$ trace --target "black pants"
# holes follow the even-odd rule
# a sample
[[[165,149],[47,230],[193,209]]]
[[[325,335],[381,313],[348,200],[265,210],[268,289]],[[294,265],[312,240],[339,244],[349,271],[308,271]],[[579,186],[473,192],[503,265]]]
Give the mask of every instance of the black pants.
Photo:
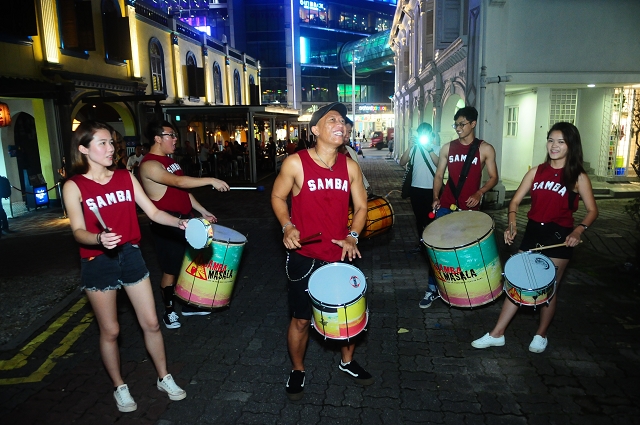
[[[434,220],[427,215],[432,211],[433,195],[433,189],[429,189],[419,188],[411,186],[410,191],[410,199],[412,207],[416,220],[418,234],[418,238],[421,239],[424,228]]]

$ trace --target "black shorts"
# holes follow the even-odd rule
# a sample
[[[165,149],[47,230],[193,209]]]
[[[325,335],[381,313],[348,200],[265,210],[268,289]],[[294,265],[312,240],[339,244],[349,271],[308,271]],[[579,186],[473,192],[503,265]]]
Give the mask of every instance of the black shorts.
[[[287,256],[286,269],[288,280],[288,297],[290,316],[294,318],[301,319],[311,320],[312,312],[311,300],[307,291],[308,287],[309,279],[313,272],[327,263],[319,260],[303,256],[294,251],[290,251]]]
[[[180,274],[182,263],[184,259],[185,251],[187,244],[185,237],[185,231],[175,227],[165,226],[151,221],[150,225],[154,240],[156,253],[162,272],[170,275],[177,276]]]
[[[546,246],[559,244],[564,242],[566,238],[574,229],[570,227],[564,227],[552,222],[548,223],[539,223],[529,219],[527,224],[524,236],[520,246],[520,250],[525,251],[541,246]],[[551,258],[566,259],[571,259],[573,254],[573,247],[559,247],[544,250],[539,252]]]

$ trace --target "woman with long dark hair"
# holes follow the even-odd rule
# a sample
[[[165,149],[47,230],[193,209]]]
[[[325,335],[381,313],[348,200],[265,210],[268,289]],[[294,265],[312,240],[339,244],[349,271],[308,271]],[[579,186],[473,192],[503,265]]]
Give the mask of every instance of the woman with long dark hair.
[[[158,374],[157,387],[160,391],[166,392],[171,400],[180,400],[186,398],[186,392],[179,387],[167,371],[164,344],[158,321],[148,271],[139,249],[140,233],[136,210],[136,203],[152,220],[165,225],[186,228],[186,222],[157,209],[146,195],[136,178],[126,170],[113,170],[114,144],[110,126],[101,122],[87,121],[80,124],[74,133],[71,142],[72,176],[63,187],[63,196],[74,237],[80,245],[81,267],[81,286],[90,302],[100,329],[100,351],[103,362],[114,386],[114,397],[119,411],[128,412],[136,410],[137,406],[121,376],[118,342],[119,328],[116,300],[116,289],[124,288],[133,306],[144,336],[144,341]],[[102,226],[99,217],[103,218],[106,229]]]
[[[528,170],[510,203],[508,211],[508,226],[504,234],[505,243],[512,244],[517,233],[516,214],[518,207],[527,193],[531,193],[531,207],[528,214],[529,218],[519,252],[527,251],[540,245],[548,246],[562,243],[566,246],[544,250],[544,254],[549,257],[556,267],[556,292],[547,305],[540,305],[540,323],[529,347],[530,352],[542,353],[548,345],[547,332],[556,310],[559,285],[567,265],[573,254],[573,248],[580,243],[581,236],[597,218],[598,212],[590,180],[583,167],[583,155],[580,135],[578,130],[572,123],[560,122],[553,125],[547,135],[547,153],[545,162]],[[508,296],[504,302],[502,310],[494,329],[471,343],[476,348],[485,348],[505,345],[504,332],[519,308]],[[579,198],[583,200],[587,213],[585,217],[578,225],[574,226],[573,213],[577,210]]]

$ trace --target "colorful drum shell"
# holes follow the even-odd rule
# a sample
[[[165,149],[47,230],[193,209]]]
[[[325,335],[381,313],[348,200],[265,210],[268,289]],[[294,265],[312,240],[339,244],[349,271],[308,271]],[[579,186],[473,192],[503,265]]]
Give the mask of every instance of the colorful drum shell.
[[[176,296],[190,304],[205,308],[217,308],[224,307],[229,304],[244,246],[247,240],[242,234],[232,229],[214,224],[213,228],[214,232],[213,243],[206,248],[197,250],[188,245],[175,289]]]
[[[534,306],[534,307],[543,303],[548,303],[555,293],[556,285],[556,272],[555,265],[550,258],[540,253],[523,252],[514,255],[506,261],[504,271],[504,289],[507,295],[517,304],[521,305]]]
[[[203,218],[193,218],[188,221],[185,236],[189,244],[196,249],[201,249],[210,246],[213,240],[213,228],[210,222]]]
[[[391,229],[394,223],[394,213],[391,205],[386,198],[376,196],[368,198],[367,213],[367,218],[365,226],[360,236],[363,238],[370,238],[376,235],[381,234]],[[353,210],[350,205],[349,209],[348,226],[351,226],[353,219]]]
[[[423,233],[423,242],[426,246],[441,298],[451,306],[462,307],[473,307],[486,304],[498,298],[502,292],[502,267],[494,234],[494,224],[492,218],[486,214],[478,211],[457,211],[439,218],[429,224]]]
[[[365,294],[367,285],[364,274],[357,268],[348,264],[340,263],[331,263],[317,269],[309,278],[308,291],[312,304],[312,326],[322,335],[326,338],[341,340],[353,338],[364,330],[368,322],[368,312]]]

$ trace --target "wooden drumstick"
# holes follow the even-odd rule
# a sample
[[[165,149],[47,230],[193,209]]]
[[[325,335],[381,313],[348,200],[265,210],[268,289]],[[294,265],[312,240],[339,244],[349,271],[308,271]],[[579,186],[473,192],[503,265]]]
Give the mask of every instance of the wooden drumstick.
[[[90,210],[95,214],[97,218],[104,230],[108,232],[110,229],[107,227],[100,214],[98,208],[94,207],[91,207]]]
[[[539,247],[531,249],[527,252],[546,250],[545,249],[555,248],[559,247],[566,246],[566,243],[559,243],[561,244],[556,244],[552,245]],[[579,242],[579,244],[583,242],[581,239]]]
[[[308,236],[304,238],[299,241],[300,244],[303,244],[310,241],[311,240],[317,237],[322,235],[321,231],[320,233],[319,231],[318,233]]]

